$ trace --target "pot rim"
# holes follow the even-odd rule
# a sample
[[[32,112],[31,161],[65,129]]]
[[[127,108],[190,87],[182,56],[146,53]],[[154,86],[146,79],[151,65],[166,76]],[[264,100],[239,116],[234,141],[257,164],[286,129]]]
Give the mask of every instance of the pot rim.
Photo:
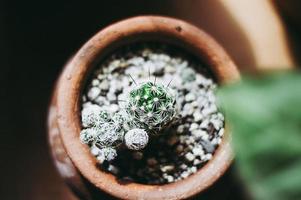
[[[80,113],[81,94],[86,80],[95,64],[106,54],[121,45],[136,41],[152,39],[177,45],[192,53],[206,65],[212,72],[219,84],[222,84],[239,79],[239,73],[234,63],[220,45],[212,38],[203,31],[192,25],[181,20],[166,17],[156,16],[140,16],[127,19],[116,23],[107,27],[99,32],[88,41],[75,55],[66,66],[60,78],[57,88],[57,120],[63,144],[68,154],[74,165],[81,175],[97,188],[106,193],[117,198],[124,199],[183,199],[196,195],[210,186],[227,170],[231,163],[233,158],[230,142],[231,138],[227,131],[221,143],[215,152],[212,159],[201,168],[194,174],[183,180],[165,185],[147,185],[136,183],[122,183],[117,180],[114,175],[110,174],[99,169],[96,165],[96,160],[91,154],[87,145],[81,143],[79,139],[79,134],[81,130],[80,119],[80,115],[75,113]]]

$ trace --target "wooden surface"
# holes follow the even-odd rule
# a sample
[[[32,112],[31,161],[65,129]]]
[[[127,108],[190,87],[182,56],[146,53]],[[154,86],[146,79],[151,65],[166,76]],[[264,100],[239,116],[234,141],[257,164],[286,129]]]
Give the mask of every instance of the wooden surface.
[[[0,134],[0,166],[1,172],[0,199],[61,200],[74,199],[58,175],[52,163],[49,155],[46,137],[46,115],[50,96],[53,85],[62,67],[68,58],[89,38],[98,30],[114,21],[139,14],[162,14],[181,18],[189,21],[201,27],[214,36],[226,49],[241,69],[249,70],[266,68],[264,63],[274,62],[268,67],[290,66],[293,62],[290,53],[292,49],[285,43],[287,36],[281,20],[269,2],[264,3],[268,9],[257,9],[256,5],[250,6],[239,2],[253,2],[259,6],[262,1],[239,0],[235,1],[189,0],[169,0],[163,1],[159,0],[149,1],[131,0],[133,1],[120,0],[88,2],[64,1],[50,1],[46,2],[35,0],[26,1],[6,0],[0,2],[0,52],[1,59],[0,72],[1,102],[2,106],[0,118],[1,123]],[[204,194],[204,199],[217,199],[221,197],[225,199],[240,199],[240,190],[233,177],[235,173],[232,169],[216,186],[221,191],[217,193],[213,188]],[[267,48],[263,58],[255,52],[263,51],[261,50]],[[300,57],[300,51],[294,51],[294,57]],[[266,37],[260,38],[260,32],[265,32]],[[256,18],[249,18],[250,13],[256,15]],[[250,24],[244,20],[255,21]],[[259,23],[261,28],[255,28]],[[271,29],[264,27],[276,27]],[[297,47],[299,43],[294,42]],[[282,34],[277,34],[276,30]]]

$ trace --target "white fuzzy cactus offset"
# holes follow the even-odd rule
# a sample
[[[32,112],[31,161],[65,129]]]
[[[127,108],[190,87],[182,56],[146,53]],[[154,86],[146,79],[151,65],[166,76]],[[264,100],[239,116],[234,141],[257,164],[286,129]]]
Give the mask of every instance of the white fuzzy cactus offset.
[[[146,131],[143,129],[135,128],[137,129],[132,129],[130,130],[126,133],[124,138],[126,147],[132,150],[140,150],[144,148],[147,144],[149,139],[149,137]]]
[[[93,155],[97,157],[97,158],[101,163],[105,160],[110,161],[114,159],[117,155],[115,148],[120,145],[123,141],[123,137],[124,133],[122,129],[122,125],[123,121],[118,118],[110,116],[108,112],[102,111],[100,107],[96,105],[90,105],[82,110],[82,123],[85,128],[81,131],[80,136],[80,140],[87,145],[91,146],[91,151]]]

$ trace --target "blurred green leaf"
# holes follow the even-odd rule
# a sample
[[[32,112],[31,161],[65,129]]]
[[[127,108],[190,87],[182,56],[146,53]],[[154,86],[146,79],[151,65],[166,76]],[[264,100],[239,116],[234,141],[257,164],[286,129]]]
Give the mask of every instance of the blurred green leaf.
[[[279,73],[255,78],[247,77],[243,78],[241,82],[221,88],[218,95],[221,107],[224,109],[227,120],[233,133],[233,142],[237,160],[238,168],[242,177],[245,182],[252,197],[257,200],[294,200],[301,199],[301,76],[298,71],[289,73]]]

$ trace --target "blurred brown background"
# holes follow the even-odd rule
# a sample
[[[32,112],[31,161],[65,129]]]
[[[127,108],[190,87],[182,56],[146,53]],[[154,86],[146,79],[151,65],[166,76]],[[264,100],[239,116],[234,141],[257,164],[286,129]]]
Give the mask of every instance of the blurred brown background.
[[[177,17],[191,22],[213,35],[225,48],[233,58],[242,71],[259,71],[275,69],[288,69],[300,64],[301,52],[300,45],[301,25],[300,10],[301,6],[298,0],[275,1],[263,0],[164,0],[143,1],[139,0],[81,1],[46,1],[30,0],[26,1],[8,0],[1,0],[0,5],[0,93],[1,97],[0,134],[0,166],[1,172],[0,199],[23,199],[38,200],[75,199],[58,175],[50,158],[47,144],[46,121],[48,104],[54,82],[67,59],[87,40],[100,29],[113,22],[131,16],[146,14],[156,14]],[[219,197],[226,199],[240,199],[239,185],[233,180],[233,170],[226,174],[216,186],[221,191],[218,195],[210,189],[205,195],[206,199],[215,199]]]

